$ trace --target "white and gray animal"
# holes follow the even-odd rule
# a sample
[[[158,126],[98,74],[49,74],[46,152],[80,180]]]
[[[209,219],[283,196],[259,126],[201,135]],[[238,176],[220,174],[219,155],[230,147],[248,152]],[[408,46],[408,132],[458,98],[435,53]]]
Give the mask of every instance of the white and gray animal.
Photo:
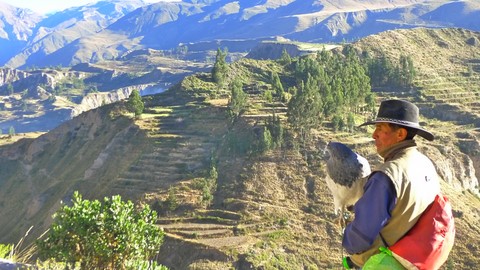
[[[326,177],[326,182],[328,187],[331,191],[334,199],[335,214],[337,215],[339,210],[340,210],[342,221],[345,208],[354,205],[363,194],[363,188],[368,176],[371,172],[370,166],[367,160],[363,157],[352,151],[350,148],[343,144],[338,142],[329,142],[326,148],[327,161],[326,161],[328,177]]]

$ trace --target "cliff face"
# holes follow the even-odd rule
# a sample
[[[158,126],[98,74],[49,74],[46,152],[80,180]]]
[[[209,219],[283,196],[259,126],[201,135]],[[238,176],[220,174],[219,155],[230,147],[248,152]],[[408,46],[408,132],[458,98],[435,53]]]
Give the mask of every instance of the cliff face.
[[[58,83],[64,80],[69,79],[76,78],[81,79],[86,75],[79,72],[62,71],[54,70],[27,71],[23,71],[15,69],[4,68],[0,68],[0,91],[5,92],[9,84],[12,86],[15,93],[19,93],[26,90],[34,89],[40,85],[51,93]]]
[[[480,171],[480,167],[471,160],[477,155],[471,157],[459,151],[458,148],[449,146],[430,146],[421,148],[422,151],[433,160],[440,177],[453,188],[458,191],[470,191],[480,196],[479,189],[479,181],[475,172]],[[476,149],[471,149],[478,152],[480,148],[476,146]]]
[[[82,98],[80,104],[74,106],[72,110],[71,116],[72,118],[82,113],[99,107],[103,105],[114,103],[128,98],[133,90],[136,90],[140,92],[141,95],[144,91],[148,92],[152,87],[152,85],[146,84],[144,85],[140,85],[125,87],[120,88],[116,90],[108,92],[96,93],[91,93]],[[154,94],[155,94],[155,91],[150,91]]]
[[[20,79],[24,79],[30,75],[29,73],[22,71],[14,69],[6,68],[0,68],[0,87],[9,83],[11,83]]]

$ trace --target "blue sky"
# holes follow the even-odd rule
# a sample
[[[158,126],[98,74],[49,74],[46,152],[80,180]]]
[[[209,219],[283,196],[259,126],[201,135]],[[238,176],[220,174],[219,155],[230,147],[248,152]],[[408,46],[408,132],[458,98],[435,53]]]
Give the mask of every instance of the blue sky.
[[[99,2],[95,0],[0,0],[0,1],[16,7],[27,8],[32,10],[38,13],[44,14],[50,12],[58,11],[63,10],[70,7],[77,6],[81,6],[90,3]],[[163,1],[170,2],[179,1],[177,0],[145,0],[143,1],[151,3]]]

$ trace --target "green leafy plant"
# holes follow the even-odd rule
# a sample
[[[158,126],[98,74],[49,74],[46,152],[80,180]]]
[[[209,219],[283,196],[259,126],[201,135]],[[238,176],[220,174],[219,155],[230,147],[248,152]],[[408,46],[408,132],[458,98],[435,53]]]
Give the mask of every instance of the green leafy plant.
[[[8,259],[11,255],[13,249],[13,245],[11,244],[0,244],[0,258]]]
[[[226,61],[226,57],[228,53],[227,49],[223,50],[222,50],[218,47],[215,62],[211,72],[212,74],[213,81],[217,83],[217,84],[221,86],[224,82],[226,78],[228,70],[228,65]]]
[[[151,258],[159,251],[163,238],[163,232],[154,224],[157,217],[156,213],[147,206],[141,210],[136,210],[132,201],[124,202],[119,195],[104,199],[103,203],[97,200],[83,200],[79,193],[75,191],[72,201],[72,206],[65,205],[61,207],[54,216],[54,220],[48,232],[43,239],[37,241],[40,259],[52,259],[59,262],[64,262],[73,268],[78,266],[82,269],[129,269],[128,265],[135,261],[142,262]]]
[[[133,90],[130,95],[128,100],[128,104],[129,110],[135,114],[135,117],[139,117],[143,112],[144,108],[144,104],[141,97],[139,92],[137,90]]]

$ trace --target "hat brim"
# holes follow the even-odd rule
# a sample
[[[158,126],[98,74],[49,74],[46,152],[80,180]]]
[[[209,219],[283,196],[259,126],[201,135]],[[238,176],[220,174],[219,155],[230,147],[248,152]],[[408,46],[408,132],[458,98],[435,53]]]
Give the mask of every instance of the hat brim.
[[[390,123],[398,125],[416,129],[417,131],[417,135],[421,136],[429,141],[433,141],[435,137],[432,133],[426,130],[419,126],[411,124],[411,125],[407,123],[400,123],[397,121],[392,120],[392,121],[382,119],[382,120],[367,121],[359,126],[360,127],[368,125],[374,125],[377,123]]]

